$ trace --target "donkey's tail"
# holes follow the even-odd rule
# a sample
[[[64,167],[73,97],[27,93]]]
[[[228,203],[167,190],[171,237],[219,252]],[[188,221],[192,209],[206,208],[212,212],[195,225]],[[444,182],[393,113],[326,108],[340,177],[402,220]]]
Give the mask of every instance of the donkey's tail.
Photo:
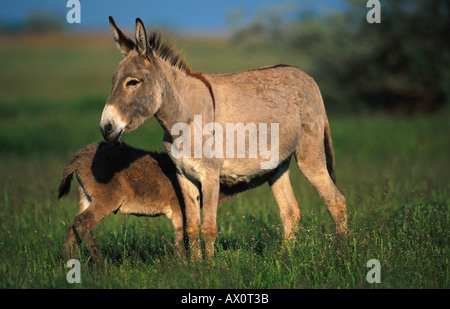
[[[70,163],[65,166],[62,177],[59,187],[58,192],[58,199],[62,198],[62,197],[67,195],[70,191],[71,181],[74,173],[77,171],[78,167],[78,156],[76,156]]]
[[[326,116],[325,117],[324,139],[324,146],[326,158],[326,163],[328,172],[330,176],[334,183],[336,183],[335,173],[334,172],[335,160],[334,153],[331,136],[331,133],[328,120]]]

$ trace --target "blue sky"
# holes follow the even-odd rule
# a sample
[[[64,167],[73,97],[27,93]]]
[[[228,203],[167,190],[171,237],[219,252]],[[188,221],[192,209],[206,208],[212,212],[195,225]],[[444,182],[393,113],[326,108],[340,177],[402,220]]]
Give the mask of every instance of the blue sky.
[[[224,31],[228,29],[230,24],[228,20],[229,12],[238,9],[241,13],[241,21],[246,23],[263,10],[268,11],[283,8],[283,16],[287,18],[295,18],[300,12],[309,11],[321,12],[326,11],[341,10],[347,8],[345,0],[244,0],[116,0],[79,0],[81,4],[81,24],[67,24],[69,29],[87,28],[108,29],[108,16],[112,15],[119,26],[134,28],[134,19],[139,16],[148,26],[158,26],[171,27],[183,30],[201,30]],[[49,12],[60,15],[63,20],[70,8],[66,8],[67,0],[0,0],[0,21],[18,24],[32,11]]]

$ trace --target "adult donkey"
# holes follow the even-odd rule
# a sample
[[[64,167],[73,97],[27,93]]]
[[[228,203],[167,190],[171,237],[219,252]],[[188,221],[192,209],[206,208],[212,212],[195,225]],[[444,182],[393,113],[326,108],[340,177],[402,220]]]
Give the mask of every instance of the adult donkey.
[[[336,233],[345,233],[347,225],[346,201],[334,184],[334,157],[328,121],[319,88],[312,78],[294,66],[280,65],[227,74],[215,75],[203,73],[193,73],[188,66],[170,46],[162,42],[158,31],[152,31],[148,38],[142,20],[136,18],[135,43],[121,31],[110,16],[112,34],[118,48],[124,56],[113,76],[111,93],[101,116],[100,128],[106,142],[117,141],[124,134],[137,128],[144,120],[153,115],[164,129],[164,145],[176,166],[178,179],[186,205],[186,228],[192,256],[201,257],[200,242],[200,226],[207,256],[213,256],[215,239],[217,234],[216,217],[220,183],[249,183],[254,179],[277,169],[268,181],[279,208],[286,238],[291,237],[300,217],[300,213],[289,179],[289,160],[294,153],[299,168],[323,199],[336,226]],[[180,123],[194,129],[213,122],[215,126],[206,130],[210,135],[200,135],[202,145],[212,137],[216,142],[215,147],[221,148],[220,141],[225,142],[214,129],[221,128],[231,123],[250,124],[277,124],[278,136],[272,132],[272,126],[266,126],[268,135],[278,148],[279,163],[269,169],[261,168],[268,155],[260,150],[255,157],[248,156],[251,139],[249,131],[244,136],[247,156],[239,157],[198,155],[194,148],[188,156],[179,156],[179,152],[192,145],[176,143],[181,131],[172,129]],[[203,206],[203,219],[200,218],[200,206]],[[234,148],[239,141],[233,137]],[[259,134],[261,129],[255,127]]]

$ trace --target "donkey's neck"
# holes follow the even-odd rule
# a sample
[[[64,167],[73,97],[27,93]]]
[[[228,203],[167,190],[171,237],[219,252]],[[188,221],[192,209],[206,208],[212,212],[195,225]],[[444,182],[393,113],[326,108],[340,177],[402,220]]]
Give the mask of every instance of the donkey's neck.
[[[197,75],[188,73],[173,67],[164,62],[160,65],[163,69],[162,77],[162,101],[160,109],[155,113],[155,117],[168,135],[173,125],[177,123],[188,123],[194,120],[194,115],[201,115],[204,124],[208,122],[212,122],[214,118],[213,103],[213,99],[207,86]]]

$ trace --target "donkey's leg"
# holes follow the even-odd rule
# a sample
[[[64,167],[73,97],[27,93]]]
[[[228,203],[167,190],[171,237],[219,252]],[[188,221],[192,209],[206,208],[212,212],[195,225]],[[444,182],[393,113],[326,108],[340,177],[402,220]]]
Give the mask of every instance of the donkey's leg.
[[[285,239],[293,239],[294,236],[293,233],[298,224],[300,217],[300,210],[292,190],[292,188],[289,177],[289,167],[290,159],[281,165],[277,173],[269,179],[269,184],[271,189],[279,208],[282,222],[284,229],[284,235]]]
[[[197,185],[192,182],[188,179],[182,174],[177,174],[177,178],[181,189],[185,205],[186,227],[186,232],[188,237],[190,253],[191,257],[198,260],[202,256],[201,251],[199,235],[200,227],[200,193]]]
[[[298,166],[309,182],[313,185],[324,202],[327,206],[329,212],[336,225],[336,231],[338,234],[345,233],[347,228],[347,218],[346,201],[344,197],[339,191],[330,176],[327,168],[324,145],[324,131],[318,126],[308,124],[304,124],[304,129],[301,141],[295,153]]]
[[[214,246],[217,235],[217,227],[216,222],[218,201],[219,191],[219,175],[210,174],[208,178],[203,182],[201,187],[202,191],[203,214],[202,227],[202,235],[204,239],[205,243],[205,253],[208,258],[212,258],[214,255]]]

